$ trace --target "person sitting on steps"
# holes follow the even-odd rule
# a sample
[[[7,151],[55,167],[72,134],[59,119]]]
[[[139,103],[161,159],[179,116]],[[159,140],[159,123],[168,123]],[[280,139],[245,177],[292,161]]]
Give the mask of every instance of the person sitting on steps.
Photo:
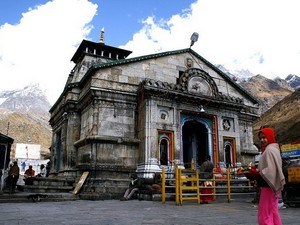
[[[46,177],[46,172],[47,174],[46,169],[46,168],[44,164],[41,164],[40,169],[40,173],[36,176],[39,177]]]
[[[128,189],[126,189],[126,190],[123,197],[119,200],[124,201],[131,199],[134,194],[139,190],[140,182],[141,182],[140,178],[138,178],[136,174],[132,174],[131,177],[132,179],[129,185]]]
[[[129,188],[125,191],[124,196],[119,200],[124,201],[131,199],[134,194],[140,191],[145,191],[151,194],[155,193],[156,192],[161,191],[161,175],[159,174],[155,174],[153,179],[153,183],[152,184],[148,184],[146,183],[144,178],[140,178],[135,174],[132,175],[132,180],[130,183]]]
[[[33,178],[35,174],[35,170],[32,169],[32,165],[29,165],[29,168],[25,171],[24,175],[24,179],[25,185],[33,185],[33,183],[32,176]]]

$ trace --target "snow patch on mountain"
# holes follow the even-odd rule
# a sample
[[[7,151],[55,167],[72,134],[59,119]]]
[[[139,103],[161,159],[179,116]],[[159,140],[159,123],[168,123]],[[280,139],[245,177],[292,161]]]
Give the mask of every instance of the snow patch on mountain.
[[[0,108],[6,109],[14,111],[25,112],[33,111],[37,112],[41,112],[48,113],[51,106],[45,94],[45,92],[40,89],[38,84],[34,84],[25,87],[22,89],[6,91],[1,92],[0,95]]]
[[[288,75],[285,79],[290,86],[295,89],[296,89],[300,88],[300,78],[299,76],[290,74],[291,75]]]
[[[248,82],[251,77],[255,76],[256,75],[250,72],[250,71],[245,69],[237,70],[229,70],[222,65],[218,64],[219,65],[215,65],[215,66],[233,80],[238,83],[244,82]],[[299,88],[300,88],[300,77],[296,75],[290,74],[284,79],[278,78],[273,79],[275,82],[280,83],[284,86],[285,84],[283,81],[285,80],[290,87],[288,88],[291,90],[295,90]]]
[[[0,105],[8,99],[6,98],[0,98]]]
[[[243,82],[247,82],[250,78],[254,76],[254,74],[250,72],[251,71],[245,69],[237,70],[230,70],[226,69],[223,65],[217,65],[215,66],[228,76],[232,79],[238,83]]]

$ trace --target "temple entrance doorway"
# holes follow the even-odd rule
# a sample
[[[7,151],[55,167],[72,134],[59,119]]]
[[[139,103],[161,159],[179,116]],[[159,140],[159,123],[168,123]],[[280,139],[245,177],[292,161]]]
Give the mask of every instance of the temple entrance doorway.
[[[227,166],[232,166],[236,164],[236,155],[235,142],[235,138],[225,137],[224,138],[224,161]]]
[[[185,122],[182,128],[183,158],[183,162],[186,168],[190,168],[191,166],[191,161],[193,158],[196,165],[196,167],[198,167],[205,161],[205,157],[209,154],[208,141],[208,131],[205,125],[195,120],[191,120]]]

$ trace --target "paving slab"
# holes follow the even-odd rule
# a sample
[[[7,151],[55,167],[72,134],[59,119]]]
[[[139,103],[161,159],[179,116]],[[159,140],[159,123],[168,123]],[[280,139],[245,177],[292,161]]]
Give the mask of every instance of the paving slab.
[[[165,204],[158,201],[145,201],[133,200],[127,201],[111,200],[97,201],[81,200],[71,201],[49,202],[5,203],[0,203],[0,224],[3,225],[41,225],[51,225],[55,224],[80,225],[100,224],[109,225],[119,224],[126,225],[143,225],[152,224],[177,225],[181,224],[216,225],[250,225],[257,224],[257,206],[251,203],[251,199],[240,198],[238,199],[232,199],[230,203],[223,199],[217,200],[211,203],[197,205],[197,203],[192,201],[184,202],[182,206],[176,204],[172,201],[167,201]],[[279,210],[284,224],[295,225],[299,225],[300,208],[285,208]]]

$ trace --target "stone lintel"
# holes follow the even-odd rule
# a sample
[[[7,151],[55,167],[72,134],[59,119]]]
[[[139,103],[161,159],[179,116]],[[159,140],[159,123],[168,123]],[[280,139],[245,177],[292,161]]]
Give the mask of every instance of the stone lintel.
[[[134,172],[136,168],[134,167],[135,168],[124,166],[119,165],[103,164],[97,164],[93,169],[92,166],[89,164],[80,164],[82,165],[78,165],[78,169],[84,171],[92,171],[97,172],[102,171],[119,172]]]
[[[75,142],[74,145],[75,147],[79,147],[83,146],[87,144],[94,143],[115,143],[127,145],[137,145],[141,142],[139,141],[141,140],[137,139],[122,137],[104,136],[99,136],[95,135],[97,136],[88,136]]]

